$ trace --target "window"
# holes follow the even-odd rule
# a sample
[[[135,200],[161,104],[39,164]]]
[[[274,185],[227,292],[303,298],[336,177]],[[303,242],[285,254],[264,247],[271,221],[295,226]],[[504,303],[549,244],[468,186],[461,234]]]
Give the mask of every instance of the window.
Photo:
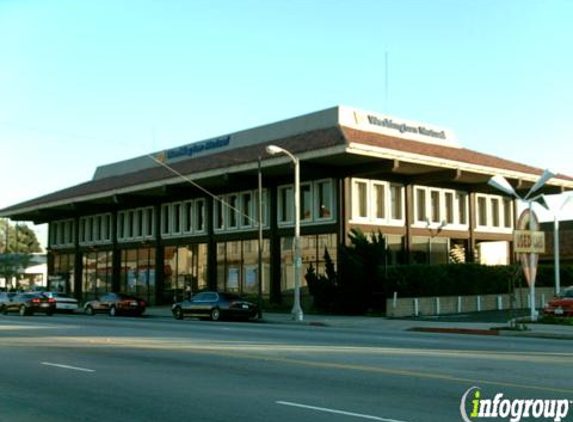
[[[499,198],[490,198],[491,210],[492,221],[492,225],[495,227],[499,227],[500,225],[500,202]]]
[[[150,207],[146,208],[145,217],[146,222],[145,227],[146,225],[146,230],[144,234],[145,237],[150,237],[154,235],[154,209]]]
[[[400,225],[404,224],[403,218],[404,214],[404,190],[402,185],[398,184],[392,184],[385,181],[372,180],[352,179],[352,218],[361,223],[367,223],[377,225],[385,224],[390,225]]]
[[[395,184],[390,184],[390,192],[391,214],[391,220],[403,220],[403,186]]]
[[[136,225],[135,216],[135,212],[131,209],[128,213],[128,238],[133,238],[135,235]]]
[[[237,195],[229,195],[227,198],[227,204],[226,204],[228,219],[228,228],[236,228],[238,225],[238,199]]]
[[[481,196],[476,199],[478,199],[477,208],[478,225],[481,226],[487,226],[487,198],[483,196]]]
[[[431,221],[435,223],[441,223],[440,208],[440,191],[435,190],[431,190],[430,193],[431,217]]]
[[[374,208],[373,213],[375,219],[384,219],[386,215],[385,210],[386,206],[385,205],[385,197],[386,185],[378,183],[373,183],[373,204]]]
[[[162,231],[161,229],[162,234],[169,234],[171,231],[171,223],[170,219],[171,217],[170,212],[170,208],[171,208],[169,204],[164,204],[162,207],[162,211],[161,215],[162,219]]]
[[[310,184],[304,184],[300,186],[300,220],[303,221],[312,219],[312,189]]]
[[[427,222],[426,203],[426,190],[422,188],[416,188],[416,220],[420,222]]]
[[[172,233],[176,234],[181,233],[181,204],[179,203],[175,203],[171,205],[172,215]]]
[[[267,192],[264,188],[262,192],[262,225],[267,227]],[[254,218],[256,222],[254,226],[258,228],[259,220],[259,196],[258,191],[254,195]]]
[[[205,203],[203,199],[199,199],[195,201],[195,210],[194,217],[195,215],[194,224],[194,228],[195,232],[205,232]]]
[[[467,211],[468,204],[467,200],[469,196],[465,193],[461,192],[456,192],[456,198],[458,206],[458,223],[462,225],[468,225],[468,209]]]
[[[356,196],[357,212],[357,216],[361,218],[368,218],[368,209],[367,182],[357,181],[355,182]]]
[[[513,227],[512,216],[513,207],[513,203],[511,199],[504,198],[503,200],[504,220],[504,227],[507,228],[511,228]]]
[[[224,206],[223,202],[224,198],[222,197],[218,197],[218,198],[214,200],[214,228],[217,230],[221,230],[225,228],[225,216],[223,208]]]
[[[249,227],[253,226],[253,218],[254,214],[253,205],[253,199],[252,192],[246,192],[241,194],[241,210],[242,214],[241,218],[243,227]]]
[[[445,208],[445,220],[447,224],[454,224],[454,193],[452,192],[445,192],[444,196]]]
[[[186,201],[183,205],[183,231],[187,233],[191,232],[193,228],[193,202],[191,201]]]
[[[290,186],[285,187],[279,187],[279,222],[282,223],[293,222],[294,220],[293,188]]]
[[[332,216],[332,181],[321,181],[316,183],[317,199],[318,208],[316,214],[318,217],[318,219],[330,219]]]

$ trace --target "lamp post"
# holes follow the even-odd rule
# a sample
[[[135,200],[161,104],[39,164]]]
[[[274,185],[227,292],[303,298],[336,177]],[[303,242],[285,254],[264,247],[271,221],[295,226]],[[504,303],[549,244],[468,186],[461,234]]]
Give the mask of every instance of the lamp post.
[[[263,249],[263,223],[262,182],[261,158],[259,155],[258,162],[258,208],[257,212],[258,216],[258,268],[257,272],[258,292],[258,318],[261,319],[262,317],[262,303],[263,285],[262,287],[263,279],[263,267],[262,263],[263,255],[262,251]]]
[[[547,209],[552,213],[554,221],[554,259],[555,281],[555,295],[558,296],[560,292],[560,253],[559,224],[561,213],[566,206],[573,198],[573,196],[568,195],[564,198],[560,195],[555,196],[544,196],[545,202],[547,205]],[[556,201],[560,199],[560,203]]]
[[[494,176],[488,180],[488,184],[493,187],[510,196],[512,196],[528,204],[529,212],[529,227],[530,231],[534,231],[533,202],[539,199],[539,197],[533,197],[533,194],[541,189],[555,174],[548,170],[544,170],[542,174],[524,197],[519,196],[515,190],[503,176],[499,175]],[[529,282],[530,286],[531,310],[531,321],[536,321],[535,302],[535,252],[530,252],[529,269],[530,278]]]
[[[294,277],[294,300],[293,307],[291,312],[293,320],[298,321],[303,321],[303,313],[300,302],[300,289],[302,278],[302,261],[300,243],[300,164],[298,158],[288,151],[275,145],[268,145],[265,150],[271,155],[282,154],[286,155],[293,161],[295,168],[294,193],[295,230],[294,243],[294,268],[295,272]]]

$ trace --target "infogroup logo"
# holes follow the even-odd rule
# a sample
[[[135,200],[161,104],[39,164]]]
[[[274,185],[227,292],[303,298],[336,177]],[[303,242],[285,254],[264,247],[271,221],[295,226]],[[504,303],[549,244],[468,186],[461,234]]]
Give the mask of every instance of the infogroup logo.
[[[462,418],[465,422],[474,422],[490,418],[494,418],[507,419],[511,422],[519,422],[523,419],[552,420],[555,422],[560,422],[566,417],[573,402],[568,399],[511,399],[505,398],[503,393],[496,393],[493,398],[484,398],[479,387],[474,386],[469,389],[463,394],[460,405],[460,411]]]

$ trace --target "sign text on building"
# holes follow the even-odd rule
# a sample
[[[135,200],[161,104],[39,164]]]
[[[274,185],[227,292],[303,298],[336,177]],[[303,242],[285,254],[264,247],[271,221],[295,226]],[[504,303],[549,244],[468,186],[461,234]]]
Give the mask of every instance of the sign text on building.
[[[397,123],[392,120],[387,118],[381,119],[375,116],[369,115],[368,120],[370,124],[379,126],[399,131],[401,133],[409,133],[418,134],[431,137],[446,140],[446,135],[445,131],[437,131],[420,126],[411,126],[404,123]]]
[[[169,160],[180,157],[185,156],[192,156],[197,153],[226,146],[230,144],[230,136],[223,137],[201,142],[194,143],[179,147],[171,149],[166,151],[166,159]]]

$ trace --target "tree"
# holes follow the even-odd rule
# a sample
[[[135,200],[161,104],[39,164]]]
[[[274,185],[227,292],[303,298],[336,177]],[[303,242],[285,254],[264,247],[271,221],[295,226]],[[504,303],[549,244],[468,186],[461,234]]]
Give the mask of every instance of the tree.
[[[42,252],[41,247],[34,231],[25,224],[20,224],[10,225],[8,218],[0,220],[0,253],[4,254],[11,253],[21,253],[28,254]]]
[[[338,267],[338,274],[335,270],[334,264],[326,249],[325,252],[325,274],[318,274],[312,264],[307,270],[306,278],[310,293],[314,298],[314,305],[319,311],[350,313],[364,313],[370,309],[383,310],[385,303],[386,262],[388,253],[384,237],[380,232],[369,236],[356,229],[352,229],[349,235],[350,245],[340,245]]]
[[[6,287],[11,284],[11,280],[18,275],[19,271],[27,266],[30,260],[31,254],[42,251],[40,245],[34,232],[26,225],[17,224],[13,226],[10,225],[8,219],[5,219],[0,222],[0,278],[6,279]]]

